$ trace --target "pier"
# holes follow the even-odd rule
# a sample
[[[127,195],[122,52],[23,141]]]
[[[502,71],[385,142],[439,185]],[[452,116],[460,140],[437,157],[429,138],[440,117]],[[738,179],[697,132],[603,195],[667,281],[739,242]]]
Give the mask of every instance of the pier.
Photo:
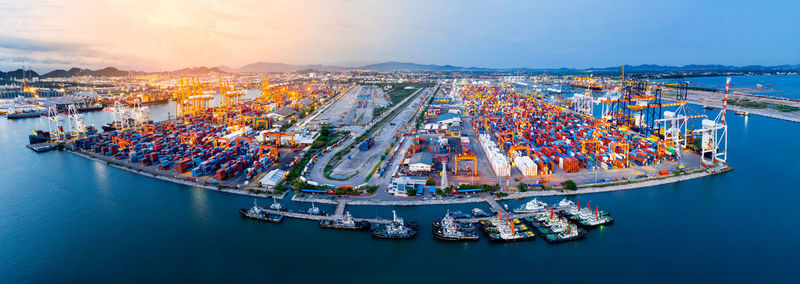
[[[335,220],[341,218],[344,216],[345,207],[349,204],[343,201],[338,203],[334,214],[326,216],[314,215],[301,212],[278,211],[267,208],[263,208],[265,212],[290,218],[318,221],[325,220]],[[493,213],[512,218],[522,218],[532,216],[542,213],[546,213],[549,209],[534,212],[520,213],[513,213],[507,212],[494,198],[488,198],[483,200],[489,204]],[[354,221],[365,221],[371,223],[376,223],[385,224],[391,221],[387,219],[375,218],[360,218],[354,217]],[[483,220],[488,220],[494,218],[495,216],[483,217],[458,219],[459,221],[466,222],[477,222]],[[552,207],[555,212],[561,211],[565,208],[557,207]]]

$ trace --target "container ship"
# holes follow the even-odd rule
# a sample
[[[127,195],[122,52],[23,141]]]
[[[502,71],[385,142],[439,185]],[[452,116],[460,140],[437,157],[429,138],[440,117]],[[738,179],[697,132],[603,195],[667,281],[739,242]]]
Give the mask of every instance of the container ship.
[[[370,226],[369,222],[363,221],[355,221],[350,214],[348,210],[342,218],[331,220],[321,220],[319,224],[321,228],[331,229],[354,230],[367,230]]]

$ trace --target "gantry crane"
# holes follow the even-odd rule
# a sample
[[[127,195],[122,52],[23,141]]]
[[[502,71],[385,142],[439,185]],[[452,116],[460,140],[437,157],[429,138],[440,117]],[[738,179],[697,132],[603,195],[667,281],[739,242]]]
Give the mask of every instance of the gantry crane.
[[[715,166],[719,162],[726,165],[727,159],[727,125],[726,118],[727,102],[731,78],[729,76],[726,80],[725,95],[723,99],[723,105],[722,109],[714,120],[704,119],[702,121],[702,129],[694,130],[693,133],[697,133],[701,135],[701,161],[706,165]]]
[[[220,84],[220,106],[228,106],[240,103],[244,94],[236,89],[235,82],[231,81],[224,81],[221,77],[219,78]]]

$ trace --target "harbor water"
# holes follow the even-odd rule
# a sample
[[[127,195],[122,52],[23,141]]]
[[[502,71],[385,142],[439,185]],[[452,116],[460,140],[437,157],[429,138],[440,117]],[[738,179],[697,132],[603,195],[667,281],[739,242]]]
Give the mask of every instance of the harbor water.
[[[735,91],[757,95],[781,97],[795,99],[800,99],[800,75],[755,75],[753,76],[732,76],[731,87]],[[712,76],[710,77],[691,77],[676,79],[663,79],[658,81],[671,83],[687,81],[691,83],[690,87],[696,87],[712,89],[724,91],[726,76]]]
[[[729,162],[736,170],[724,174],[649,188],[579,196],[583,205],[588,201],[615,216],[616,224],[590,231],[584,240],[549,246],[544,240],[504,244],[489,243],[485,237],[469,244],[434,241],[430,224],[448,209],[466,211],[476,206],[488,211],[487,204],[410,207],[349,206],[354,217],[390,217],[392,208],[408,221],[420,222],[420,234],[413,240],[378,240],[363,232],[321,230],[315,222],[288,219],[279,225],[241,218],[237,209],[252,206],[253,198],[184,186],[127,172],[62,151],[36,153],[25,148],[30,130],[47,128],[46,118],[11,120],[0,118],[0,275],[0,283],[109,282],[316,282],[381,283],[436,282],[447,283],[580,282],[799,282],[800,274],[796,267],[800,260],[800,216],[797,205],[800,200],[800,181],[797,142],[800,137],[800,124],[754,116],[742,117],[729,113]],[[114,117],[109,112],[85,113],[87,122],[99,126]],[[162,121],[175,108],[170,105],[151,106],[151,118]],[[292,208],[307,208],[311,204],[292,204],[288,199],[281,202]],[[517,207],[527,200],[508,200],[509,208]],[[546,197],[546,202],[557,203],[561,197]],[[330,213],[333,206],[317,204]],[[272,200],[260,199],[262,205]]]

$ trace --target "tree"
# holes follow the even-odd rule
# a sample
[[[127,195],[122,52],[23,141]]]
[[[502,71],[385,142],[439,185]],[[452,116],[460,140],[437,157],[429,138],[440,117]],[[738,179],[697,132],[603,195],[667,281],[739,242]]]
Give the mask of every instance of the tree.
[[[426,185],[431,186],[432,186],[436,184],[435,180],[431,178],[427,178],[426,183]]]
[[[528,186],[527,185],[523,183],[519,183],[517,186],[517,189],[521,192],[526,192],[528,188]]]
[[[566,180],[564,183],[564,187],[565,189],[574,190],[572,191],[577,190],[577,184],[572,180]]]
[[[415,196],[417,194],[417,190],[412,188],[413,189],[408,189],[406,192],[408,196]]]

